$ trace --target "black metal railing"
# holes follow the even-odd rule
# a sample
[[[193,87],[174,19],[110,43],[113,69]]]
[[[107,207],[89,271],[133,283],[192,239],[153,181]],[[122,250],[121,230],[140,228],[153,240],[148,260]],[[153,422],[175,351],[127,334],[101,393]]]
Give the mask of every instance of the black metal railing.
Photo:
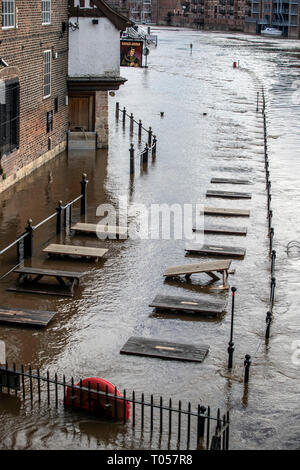
[[[38,229],[53,219],[56,219],[56,236],[62,233],[63,229],[67,230],[71,227],[72,221],[72,207],[80,200],[80,216],[84,216],[87,211],[87,186],[88,182],[86,174],[83,174],[80,182],[81,188],[81,194],[77,197],[64,205],[60,200],[55,212],[34,226],[32,219],[28,219],[24,233],[20,235],[17,239],[4,248],[0,250],[0,257],[8,253],[12,248],[16,248],[16,264],[7,272],[0,277],[1,280],[8,276],[11,272],[23,263],[27,259],[32,258],[34,250],[34,234]]]
[[[270,331],[271,325],[273,318],[273,311],[275,300],[275,291],[276,283],[275,270],[276,254],[276,250],[274,250],[274,228],[272,223],[273,219],[273,212],[271,203],[272,201],[270,173],[268,150],[268,138],[267,127],[266,106],[266,102],[265,95],[263,87],[261,91],[262,101],[263,129],[264,129],[264,153],[265,167],[266,179],[267,201],[268,234],[269,240],[269,254],[271,261],[270,278],[270,288],[269,309],[266,315],[266,324],[265,339],[269,341],[270,335]],[[257,92],[257,102],[256,111],[259,112],[259,92]]]
[[[56,372],[52,378],[48,370],[43,376],[39,369],[34,373],[30,366],[27,372],[23,366],[18,371],[15,364],[10,369],[6,362],[5,367],[0,367],[0,392],[15,396],[30,401],[31,405],[45,401],[49,407],[54,404],[55,407],[64,406],[76,411],[84,411],[92,414],[102,420],[111,420],[129,425],[130,421],[133,428],[138,429],[143,433],[149,431],[169,439],[173,436],[177,443],[185,443],[187,449],[193,448],[205,450],[229,450],[229,430],[230,426],[229,411],[222,415],[219,408],[216,416],[212,416],[210,408],[199,404],[193,408],[190,401],[184,409],[181,399],[175,406],[171,398],[155,397],[151,394],[150,399],[146,399],[144,393],[136,394],[135,390],[128,394],[125,389],[121,394],[115,386],[112,393],[106,385],[104,390],[100,390],[99,382],[95,389],[92,383],[80,380],[76,385],[73,376],[68,383],[64,374],[60,380]],[[130,418],[128,412],[130,406]]]
[[[126,118],[129,118],[130,126],[130,135],[133,136],[135,127],[137,127],[137,132],[139,144],[141,144],[143,131],[147,134],[147,141],[143,150],[138,152],[136,152],[132,143],[129,150],[130,160],[130,175],[134,174],[135,170],[135,161],[139,162],[141,168],[146,168],[148,164],[148,159],[151,154],[152,160],[155,160],[157,152],[157,142],[156,135],[154,135],[151,126],[147,129],[143,126],[141,120],[136,121],[132,113],[129,115],[126,110],[125,106],[121,111],[118,101],[116,104],[116,118],[118,121],[121,115],[123,125],[125,126]]]

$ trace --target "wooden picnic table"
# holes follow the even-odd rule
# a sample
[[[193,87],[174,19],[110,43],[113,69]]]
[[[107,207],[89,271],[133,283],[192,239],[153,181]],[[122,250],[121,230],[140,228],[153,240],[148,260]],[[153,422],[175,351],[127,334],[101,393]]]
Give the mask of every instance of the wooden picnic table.
[[[75,285],[78,285],[81,279],[86,273],[80,272],[75,272],[28,267],[15,268],[13,272],[18,274],[17,287],[8,289],[11,291],[25,292],[56,295],[73,296]],[[48,277],[56,279],[62,289],[58,290],[54,290],[47,287],[47,284],[41,284],[39,281],[44,277]]]
[[[164,275],[166,278],[179,276],[180,275],[184,275],[188,280],[192,274],[205,273],[211,277],[211,278],[216,281],[221,279],[213,272],[221,273],[223,281],[223,288],[226,289],[228,288],[227,281],[229,268],[231,264],[232,260],[222,260],[214,262],[208,262],[193,264],[188,264],[169,267],[165,271]]]
[[[78,256],[84,258],[92,258],[96,262],[107,253],[107,249],[93,247],[89,247],[73,245],[54,244],[50,244],[45,249],[44,247],[43,252],[48,254],[50,256]]]

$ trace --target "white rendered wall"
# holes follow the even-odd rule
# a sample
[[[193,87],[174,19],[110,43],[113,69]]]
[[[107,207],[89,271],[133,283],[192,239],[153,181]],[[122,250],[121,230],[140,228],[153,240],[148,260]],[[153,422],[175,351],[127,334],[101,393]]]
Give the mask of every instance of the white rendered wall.
[[[92,18],[85,18],[79,17],[79,29],[74,31],[69,27],[69,70],[68,72],[70,77],[97,77],[101,76],[116,77],[120,75],[120,31],[112,24],[108,18],[97,18],[99,23],[95,25],[92,22]],[[70,18],[70,22],[76,24],[77,18]]]

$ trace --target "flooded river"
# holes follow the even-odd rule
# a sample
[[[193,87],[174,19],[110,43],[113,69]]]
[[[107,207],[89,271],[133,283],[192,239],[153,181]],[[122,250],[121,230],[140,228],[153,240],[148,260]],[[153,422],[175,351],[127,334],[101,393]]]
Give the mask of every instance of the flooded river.
[[[65,203],[80,194],[81,173],[88,174],[88,222],[97,222],[96,209],[100,203],[117,204],[119,196],[127,197],[130,204],[198,204],[251,209],[250,219],[206,218],[211,224],[248,226],[247,237],[206,235],[206,242],[246,248],[246,258],[233,261],[229,284],[237,287],[234,333],[234,368],[230,375],[227,370],[231,301],[228,292],[212,291],[208,296],[228,301],[227,314],[215,321],[179,316],[154,315],[149,305],[156,294],[198,296],[207,277],[194,277],[189,283],[179,280],[165,283],[163,273],[167,266],[210,259],[206,257],[187,257],[184,250],[185,240],[146,240],[100,241],[93,237],[68,235],[66,242],[109,248],[106,258],[97,265],[73,261],[48,261],[39,247],[49,239],[55,240],[55,221],[50,222],[36,233],[32,265],[89,272],[72,299],[7,293],[6,289],[14,284],[15,274],[0,281],[0,305],[57,311],[55,318],[45,330],[0,326],[0,340],[6,343],[7,362],[66,375],[76,379],[96,376],[105,378],[120,387],[188,403],[210,405],[214,414],[218,407],[231,413],[230,447],[236,449],[299,449],[299,358],[295,356],[296,342],[300,341],[299,302],[300,258],[287,256],[286,245],[291,240],[300,240],[300,184],[299,134],[300,100],[297,91],[300,62],[300,42],[256,37],[180,30],[157,29],[158,47],[150,52],[147,69],[121,69],[121,74],[129,80],[110,100],[110,151],[86,152],[73,151],[59,156],[0,196],[0,248],[6,246],[22,232],[29,217],[36,223],[53,213],[59,199]],[[99,423],[86,416],[64,412],[63,407],[49,410],[45,404],[32,407],[15,398],[0,395],[0,449],[59,449],[150,448],[147,435],[134,437],[130,428]],[[202,364],[120,355],[120,350],[130,336],[141,336],[194,344],[210,344],[209,354]],[[275,248],[277,252],[276,267],[276,301],[269,345],[264,339],[270,280],[270,260],[268,254],[267,200],[264,164],[262,114],[256,112],[256,96],[262,85],[265,89],[267,106],[268,139]],[[151,126],[158,139],[157,157],[142,174],[137,167],[133,180],[129,174],[129,145],[131,141],[138,147],[136,134],[130,139],[129,126],[115,120],[115,105],[117,101],[147,127]],[[252,200],[205,199],[208,188],[252,192]],[[211,177],[248,178],[252,186],[211,185]],[[245,354],[252,356],[249,386],[245,388],[243,382],[243,365]],[[12,251],[0,264],[1,275],[14,265]],[[73,214],[74,220],[79,220],[78,208]],[[235,60],[240,67],[232,68]],[[153,441],[152,449],[160,445]]]

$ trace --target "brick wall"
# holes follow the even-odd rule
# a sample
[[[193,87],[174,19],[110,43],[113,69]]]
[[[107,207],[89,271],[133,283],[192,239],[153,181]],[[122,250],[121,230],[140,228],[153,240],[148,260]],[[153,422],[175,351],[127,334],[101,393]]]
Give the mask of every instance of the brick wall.
[[[20,126],[19,149],[1,158],[1,165],[8,178],[14,175],[27,165],[31,166],[34,161],[48,152],[49,148],[48,138],[51,137],[53,149],[66,140],[66,134],[68,126],[68,109],[66,105],[67,87],[66,79],[68,71],[68,31],[62,32],[62,22],[68,22],[68,0],[52,0],[52,12],[51,25],[42,25],[42,0],[16,0],[16,14],[17,28],[6,30],[2,30],[2,4],[0,0],[0,57],[3,57],[8,64],[8,68],[0,67],[0,79],[9,78],[10,74],[18,75],[20,84]],[[53,52],[51,61],[52,69],[52,84],[51,97],[43,99],[43,67],[44,51],[49,49]],[[47,134],[47,112],[54,110],[54,99],[58,97],[58,112],[53,114],[53,130]],[[53,58],[54,52],[58,53],[58,58]],[[1,176],[0,178],[0,192],[1,190]]]

